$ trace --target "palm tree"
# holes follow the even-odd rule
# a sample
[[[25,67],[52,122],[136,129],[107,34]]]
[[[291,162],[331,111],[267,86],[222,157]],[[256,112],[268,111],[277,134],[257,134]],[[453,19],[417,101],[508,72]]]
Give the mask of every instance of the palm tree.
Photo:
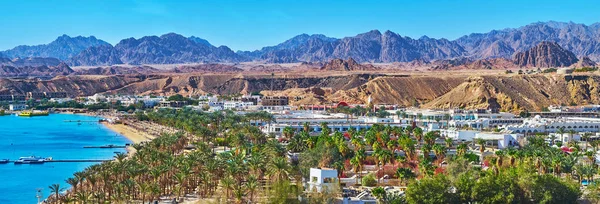
[[[71,177],[73,178],[69,178],[66,180],[66,184],[67,183],[72,186],[74,194],[75,193],[77,193],[77,186],[79,183],[79,181],[77,177]]]
[[[479,157],[481,157],[480,161],[483,162],[484,155],[486,142],[484,139],[478,138],[477,137],[476,142],[480,147],[480,152],[481,156]]]
[[[496,162],[496,166],[498,169],[502,167],[503,163],[504,151],[500,150],[499,150],[495,152],[496,158],[497,156]]]
[[[278,158],[274,158],[272,162],[267,166],[267,170],[269,173],[269,175],[277,181],[282,181],[288,179],[289,170],[288,172],[289,167],[287,162],[285,158],[281,157],[276,157]]]
[[[551,140],[551,145],[555,145],[556,135],[554,134],[550,134],[550,136],[549,136]],[[557,132],[558,134],[558,131]]]
[[[395,173],[395,176],[399,179],[400,179],[402,183],[406,185],[407,181],[411,179],[416,178],[416,176],[413,171],[409,168],[398,168]]]
[[[355,173],[359,173],[361,178],[362,176],[362,169],[364,157],[364,154],[360,153],[365,151],[364,150],[362,151],[358,151],[355,155],[350,161],[350,162],[354,167],[354,169]],[[356,183],[358,183],[358,179],[359,177],[357,175],[356,179]]]
[[[254,202],[254,194],[259,184],[257,179],[255,176],[251,175],[250,175],[247,180],[245,184],[245,188],[249,191],[250,197],[250,202]]]
[[[437,160],[441,162],[445,157],[446,155],[446,147],[438,144],[434,144],[432,148],[433,151],[436,156]]]
[[[575,130],[571,129],[568,131],[569,135],[569,142],[571,142],[573,138],[573,135],[577,132]]]
[[[437,137],[437,132],[431,131],[430,131],[426,133],[423,138],[426,143],[430,145],[433,145],[434,144]]]
[[[592,134],[588,132],[586,132],[582,134],[582,138],[585,142],[585,146],[584,150],[587,151],[589,142],[589,138],[590,138]]]
[[[420,144],[421,141],[423,136],[423,132],[421,128],[417,127],[413,129],[413,134],[419,144]]]
[[[55,195],[55,202],[58,203],[59,201],[60,192],[64,190],[64,188],[62,188],[61,189],[60,184],[53,184],[49,186],[51,193]]]
[[[460,144],[459,144],[456,150],[458,156],[464,156],[462,155],[466,154],[466,152],[468,148],[468,146],[464,143]]]
[[[591,165],[595,164],[595,152],[590,151],[586,151],[584,154],[587,158],[590,164]]]
[[[448,137],[446,139],[445,137],[445,141],[444,139],[447,148],[452,148],[453,143],[453,139]]]
[[[383,166],[384,166],[388,163],[393,159],[393,153],[389,150],[385,149],[380,151],[379,150],[378,158],[379,162],[380,160]]]
[[[225,177],[220,180],[222,186],[224,190],[225,188],[225,192],[227,200],[230,198],[230,190],[234,187],[235,183],[235,182],[231,176],[226,176],[228,177]]]
[[[303,125],[303,131],[307,133],[311,132],[310,131],[310,124],[307,122],[306,121]]]

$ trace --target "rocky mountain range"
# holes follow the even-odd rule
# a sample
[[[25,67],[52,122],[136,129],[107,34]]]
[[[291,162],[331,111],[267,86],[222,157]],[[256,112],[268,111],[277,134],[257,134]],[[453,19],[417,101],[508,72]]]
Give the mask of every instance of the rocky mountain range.
[[[265,47],[259,50],[234,52],[226,46],[214,46],[204,39],[192,36],[186,37],[173,33],[157,36],[148,36],[137,39],[133,38],[124,39],[114,46],[93,37],[71,37],[64,35],[47,45],[29,46],[20,46],[0,53],[6,57],[53,57],[66,61],[69,65],[80,66],[126,64],[168,64],[191,63],[232,63],[252,61],[267,63],[313,62],[325,62],[334,59],[353,59],[359,63],[367,62],[380,63],[450,60],[464,58],[472,61],[498,58],[511,59],[518,53],[527,51],[542,42],[553,42],[580,58],[587,57],[593,61],[600,61],[600,23],[588,25],[569,22],[550,22],[531,23],[522,27],[491,31],[487,33],[477,33],[466,35],[455,40],[437,39],[428,37],[412,38],[389,31],[382,32],[375,30],[349,37],[338,39],[319,34],[301,34],[277,45]]]
[[[84,50],[69,60],[69,63],[76,66],[89,65],[99,65],[130,64],[136,65],[143,64],[173,64],[190,63],[213,62],[235,62],[244,61],[244,58],[238,55],[226,46],[215,47],[202,38],[192,37],[187,38],[181,35],[173,33],[169,33],[161,36],[147,36],[139,39],[131,38],[125,39],[121,41],[113,47],[109,45],[105,45],[97,47],[90,47]]]
[[[12,58],[47,57],[60,59],[61,60],[66,60],[76,55],[89,47],[111,45],[104,41],[100,40],[93,36],[87,37],[78,36],[76,37],[71,37],[66,35],[62,35],[55,40],[48,44],[31,46],[25,45],[18,46],[12,49],[0,52],[0,56],[4,55],[3,56],[8,58]]]

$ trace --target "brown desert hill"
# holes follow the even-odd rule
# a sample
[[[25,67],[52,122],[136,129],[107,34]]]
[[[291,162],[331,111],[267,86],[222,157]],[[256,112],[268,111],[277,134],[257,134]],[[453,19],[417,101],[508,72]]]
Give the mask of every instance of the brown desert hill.
[[[472,74],[453,74],[443,75],[438,72],[432,72],[428,74],[412,75],[352,74],[297,76],[276,75],[273,79],[270,74],[260,75],[206,74],[164,74],[93,76],[60,76],[49,80],[31,79],[14,79],[0,78],[0,94],[24,94],[28,92],[44,92],[65,91],[70,97],[92,95],[96,93],[119,94],[141,94],[170,95],[176,93],[187,95],[194,95],[207,93],[220,94],[244,94],[261,91],[266,95],[277,95],[293,97],[293,104],[330,104],[341,101],[352,103],[365,103],[370,95],[376,104],[399,104],[405,106],[419,105],[424,108],[499,108],[504,111],[517,112],[523,110],[538,111],[550,105],[574,103],[580,105],[600,103],[600,76],[593,74],[580,74],[570,75],[548,74],[513,75],[495,74],[469,76]],[[273,92],[270,88],[273,83]]]
[[[516,53],[514,57],[515,64],[520,67],[540,67],[544,68],[557,67],[566,67],[570,66],[578,61],[577,57],[571,52],[563,48],[555,42],[544,41],[524,52]]]
[[[322,67],[321,66],[320,70],[329,71],[373,71],[380,70],[380,68],[376,67],[371,64],[360,64],[356,62],[353,58],[348,58],[348,60],[336,59],[334,59],[329,62]]]
[[[423,103],[434,99],[448,92],[461,83],[465,77],[461,76],[446,77],[442,76],[383,76],[375,78],[356,88],[351,89],[335,93],[332,97],[342,101],[359,101],[365,104],[370,94],[374,103],[401,104],[399,105],[410,106]]]
[[[564,104],[596,104],[600,102],[600,94],[598,91],[600,79],[597,75],[548,75],[525,75],[503,76],[486,76],[470,77],[461,84],[442,96],[424,105],[427,108],[448,108],[452,107],[469,108],[499,108],[504,111],[516,112],[522,110],[540,110],[551,105]]]

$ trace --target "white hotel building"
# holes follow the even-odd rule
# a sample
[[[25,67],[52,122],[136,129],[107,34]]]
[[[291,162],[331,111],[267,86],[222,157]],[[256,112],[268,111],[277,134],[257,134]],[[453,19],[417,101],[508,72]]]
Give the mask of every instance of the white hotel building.
[[[573,130],[576,132],[599,132],[600,124],[600,119],[594,118],[558,118],[554,119],[546,118],[542,118],[539,116],[535,116],[534,118],[528,119],[523,122],[523,124],[517,125],[509,125],[504,128],[511,131],[514,133],[531,134],[547,132],[548,133],[553,133],[557,132],[561,128],[565,131]]]
[[[328,128],[333,132],[338,131],[343,132],[348,131],[351,127],[357,130],[368,129],[372,127],[372,125],[378,123],[393,126],[406,126],[406,124],[395,123],[393,118],[362,117],[351,117],[344,114],[337,113],[335,114],[313,113],[309,111],[287,111],[287,114],[275,115],[275,122],[270,123],[257,121],[252,121],[250,125],[260,126],[264,133],[282,134],[284,127],[290,127],[297,131],[303,130],[304,124],[308,122],[311,132],[317,133],[322,131],[321,123],[327,123]]]

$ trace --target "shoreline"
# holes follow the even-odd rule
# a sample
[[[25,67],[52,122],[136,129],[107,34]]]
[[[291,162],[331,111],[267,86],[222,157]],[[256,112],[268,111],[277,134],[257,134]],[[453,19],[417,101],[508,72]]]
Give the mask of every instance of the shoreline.
[[[149,141],[155,138],[155,136],[153,136],[145,132],[136,130],[131,127],[128,126],[123,124],[115,124],[107,122],[102,122],[101,124],[103,125],[114,132],[115,132],[121,135],[131,141],[132,143],[137,144],[145,141]]]

